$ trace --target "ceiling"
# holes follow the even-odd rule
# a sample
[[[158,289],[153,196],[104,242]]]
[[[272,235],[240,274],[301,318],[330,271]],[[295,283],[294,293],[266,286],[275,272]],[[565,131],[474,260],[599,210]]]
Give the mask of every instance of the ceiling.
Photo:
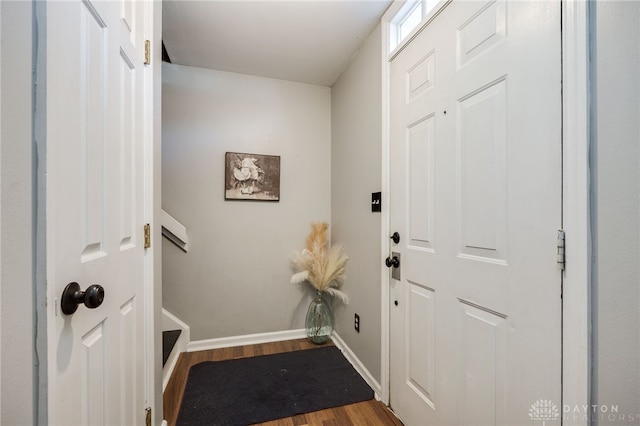
[[[290,0],[286,1],[264,0],[213,0],[207,1],[163,0],[163,41],[172,63],[184,65],[301,82],[326,86],[332,85],[354,56],[363,42],[379,22],[382,15],[390,4],[392,0]]]

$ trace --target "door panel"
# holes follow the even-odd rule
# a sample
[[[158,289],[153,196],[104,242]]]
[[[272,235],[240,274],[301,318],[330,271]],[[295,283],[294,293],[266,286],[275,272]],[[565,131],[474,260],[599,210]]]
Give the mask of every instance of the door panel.
[[[411,245],[428,249],[433,249],[434,235],[434,185],[435,159],[434,150],[435,146],[434,135],[434,116],[430,115],[417,123],[409,126],[407,130],[407,151],[408,157],[406,161],[408,173],[408,187],[409,191],[408,204],[409,237]]]
[[[142,125],[144,75],[143,2],[121,2],[80,0],[46,3],[46,87],[47,197],[46,204],[48,307],[48,423],[54,425],[93,424],[135,425],[144,423],[145,407],[144,307],[141,303],[145,282],[143,237],[144,170],[143,159],[144,137]],[[78,282],[82,290],[93,284],[101,285],[105,292],[103,304],[93,310],[81,305],[73,315],[61,313],[60,300],[64,287],[71,282]],[[126,10],[129,16],[125,22],[122,15]]]
[[[405,340],[415,342],[407,347],[406,359],[407,383],[412,387],[414,392],[429,405],[433,406],[435,390],[435,293],[432,289],[426,288],[408,280],[406,301],[408,300],[406,334]]]
[[[119,185],[120,225],[120,250],[125,250],[135,246],[134,238],[135,234],[133,227],[136,214],[135,193],[135,184],[136,178],[134,166],[136,158],[135,146],[136,134],[136,122],[139,117],[135,117],[136,108],[135,104],[137,96],[135,84],[135,78],[136,70],[132,60],[121,49],[119,61],[119,79],[120,83],[119,98],[120,123],[119,142],[119,157],[120,179]]]
[[[390,391],[392,407],[407,425],[482,424],[527,424],[530,405],[542,398],[561,404],[561,277],[556,265],[556,235],[561,223],[561,162],[560,3],[554,2],[518,1],[465,2],[453,0],[391,61],[390,102],[390,226],[404,237],[389,249],[401,255],[401,280],[390,279],[391,312],[390,317]],[[560,418],[552,418],[546,424],[557,424]]]
[[[506,335],[505,317],[498,313],[489,311],[481,307],[473,305],[460,299],[461,332],[460,337],[460,406],[466,408],[461,411],[460,425],[484,425],[505,424],[504,417],[504,407],[506,383],[505,371],[506,361],[504,356]]]
[[[475,58],[485,53],[492,47],[500,44],[504,39],[506,35],[506,2],[501,1],[488,2],[475,13],[465,22],[461,25],[457,31],[457,63],[459,68],[464,66]]]
[[[106,398],[107,394],[106,390],[107,352],[105,337],[105,323],[101,322],[81,338],[82,355],[80,375],[82,383],[81,405],[82,409],[82,424],[104,424],[105,414],[107,403]]]
[[[506,80],[501,80],[485,88],[464,98],[459,102],[457,140],[459,181],[458,197],[461,231],[461,255],[472,259],[476,256],[485,260],[492,259],[504,265],[506,257],[506,123]]]
[[[108,71],[104,60],[106,47],[106,30],[104,21],[92,3],[81,3],[80,44],[78,55],[81,69],[77,73],[80,85],[78,95],[80,96],[79,115],[80,122],[78,123],[80,151],[81,178],[82,214],[81,221],[84,238],[82,261],[87,262],[106,255],[105,238],[106,219],[105,210],[107,201],[104,177],[105,161],[104,155],[105,147],[105,116],[104,112],[105,96],[105,82]]]

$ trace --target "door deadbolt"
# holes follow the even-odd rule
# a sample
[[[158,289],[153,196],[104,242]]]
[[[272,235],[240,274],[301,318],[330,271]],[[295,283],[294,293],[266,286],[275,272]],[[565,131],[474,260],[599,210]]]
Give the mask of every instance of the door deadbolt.
[[[398,232],[394,232],[390,237],[391,240],[396,244],[398,244],[400,241],[400,234]]]

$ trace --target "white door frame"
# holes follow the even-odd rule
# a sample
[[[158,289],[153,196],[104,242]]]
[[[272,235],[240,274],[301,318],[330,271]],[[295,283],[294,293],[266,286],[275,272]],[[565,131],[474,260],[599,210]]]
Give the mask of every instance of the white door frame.
[[[563,405],[571,407],[590,405],[591,362],[591,313],[589,295],[591,284],[591,271],[590,262],[591,250],[589,180],[589,36],[589,3],[582,0],[563,0],[562,5],[563,95],[563,226],[566,233],[566,267],[563,280]],[[588,419],[574,419],[563,424],[588,425]]]
[[[161,67],[162,2],[148,0],[145,4],[145,40],[150,40],[150,64],[145,66],[145,123],[147,127],[145,145],[145,221],[151,225],[151,246],[145,253],[145,331],[145,352],[151,359],[147,364],[145,398],[146,405],[152,409],[152,424],[157,425],[163,424],[162,373],[162,348],[161,325],[162,317],[161,308],[162,304],[161,231],[161,109]]]
[[[590,286],[590,251],[591,239],[589,229],[589,97],[588,62],[589,50],[588,27],[588,3],[583,0],[562,0],[563,126],[563,226],[566,233],[566,269],[563,275],[563,361],[563,377],[562,404],[569,407],[590,405],[590,369],[591,365],[590,316],[589,292]],[[389,153],[389,70],[391,22],[403,3],[395,0],[382,18],[382,65],[382,148],[382,189],[385,201],[382,208],[381,243],[381,259],[388,257],[390,228],[389,199],[390,178]],[[389,361],[390,351],[389,340],[390,326],[389,275],[388,268],[381,266],[381,396],[383,403],[389,404]],[[575,419],[562,424],[584,425],[588,423],[586,419]]]
[[[145,352],[148,361],[146,365],[145,403],[152,411],[152,424],[159,425],[163,423],[162,370],[161,306],[162,302],[160,213],[161,209],[161,75],[161,21],[161,2],[150,1],[144,3],[145,25],[145,40],[150,40],[150,64],[145,66],[145,83],[144,94],[145,98],[144,117],[146,127],[144,148],[145,176],[145,194],[144,209],[145,223],[151,224],[151,247],[145,251]]]

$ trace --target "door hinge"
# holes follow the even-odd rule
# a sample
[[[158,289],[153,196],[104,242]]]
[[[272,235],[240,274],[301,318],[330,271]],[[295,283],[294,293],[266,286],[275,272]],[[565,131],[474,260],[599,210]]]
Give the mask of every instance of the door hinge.
[[[566,262],[565,253],[565,230],[558,230],[557,239],[557,263],[559,271],[565,269],[565,260]]]
[[[148,223],[144,225],[144,249],[152,247],[151,246],[151,234],[150,223],[149,225]]]
[[[151,50],[150,40],[145,40],[145,54],[144,63],[145,65],[149,65],[151,63],[150,54],[151,56],[150,48]]]
[[[151,426],[152,424],[152,411],[151,407],[148,407],[145,409],[146,413],[145,425],[147,426]]]

